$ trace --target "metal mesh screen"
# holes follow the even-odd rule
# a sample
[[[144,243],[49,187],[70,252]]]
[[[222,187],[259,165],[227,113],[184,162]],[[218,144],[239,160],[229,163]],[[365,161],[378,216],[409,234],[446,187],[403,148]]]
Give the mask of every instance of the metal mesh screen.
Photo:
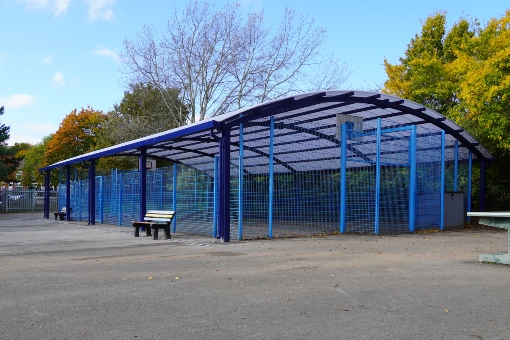
[[[425,128],[406,125],[383,129],[377,127],[377,121],[364,121],[364,131],[351,131],[343,141],[338,126],[323,123],[318,119],[306,122],[286,118],[268,119],[251,121],[232,133],[234,147],[231,154],[230,185],[231,238],[281,237],[335,232],[341,230],[341,206],[345,206],[345,232],[373,233],[405,232],[410,230],[411,216],[414,210],[415,228],[438,228],[441,222],[442,156],[441,133],[432,133]],[[176,165],[147,172],[147,209],[176,210],[173,231],[216,236],[218,202],[217,165],[213,157],[203,157],[188,165]],[[96,202],[95,221],[126,226],[139,219],[140,189],[138,171],[122,172],[113,170],[110,175],[96,177]],[[72,182],[71,198],[74,218],[86,221],[88,217],[88,179]],[[461,188],[467,186],[465,165],[458,173]],[[345,161],[345,202],[342,203],[342,165]],[[65,200],[65,184],[59,190],[62,207]],[[413,169],[415,174],[415,187],[411,186]]]

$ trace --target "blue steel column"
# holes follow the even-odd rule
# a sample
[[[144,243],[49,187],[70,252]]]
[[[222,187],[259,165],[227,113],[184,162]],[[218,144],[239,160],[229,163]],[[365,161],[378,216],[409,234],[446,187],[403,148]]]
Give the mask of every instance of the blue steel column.
[[[220,236],[224,242],[230,242],[230,129],[226,128],[223,132],[220,142],[220,171],[219,206],[219,218]]]
[[[440,200],[440,230],[444,230],[444,202],[445,180],[445,132],[446,131],[442,130],[441,139],[441,179]]]
[[[140,196],[139,217],[139,221],[143,221],[145,216],[146,210],[146,174],[147,176],[146,167],[146,150],[147,149],[143,148],[139,151],[141,151],[140,160],[140,169],[139,173],[140,177],[139,179],[140,185]]]
[[[218,199],[219,179],[219,156],[215,156],[214,161],[214,172],[213,195],[213,212],[214,210],[213,217],[213,237],[217,238],[219,234],[218,227],[218,205],[219,197]]]
[[[238,172],[239,170],[238,179],[238,239],[242,241],[243,231],[243,206],[244,184],[244,135],[243,124],[240,124],[239,129],[239,167]]]
[[[119,192],[118,203],[119,207],[118,212],[119,217],[118,220],[118,225],[121,226],[122,226],[122,215],[123,211],[122,207],[123,203],[123,186],[122,173],[120,173],[118,174]]]
[[[468,171],[468,187],[467,206],[467,212],[471,212],[472,188],[472,153],[470,150],[469,154]],[[470,218],[468,215],[467,220],[469,222],[470,222]]]
[[[416,126],[412,125],[411,129],[410,144],[410,179],[409,202],[409,230],[412,234],[415,230],[416,206],[416,189],[417,183],[416,173],[417,169],[416,162]]]
[[[380,160],[381,150],[381,118],[377,118],[377,125],[376,156],[376,172],[375,195],[375,219],[374,232],[377,236],[379,233],[380,197],[380,192],[381,164]]]
[[[486,184],[486,162],[487,161],[483,160],[480,163],[480,178],[479,199],[479,209],[480,213],[485,211],[485,204]]]
[[[103,193],[103,176],[99,176],[99,223],[102,224],[103,222],[103,213],[104,209],[103,204],[104,206]]]
[[[44,176],[44,183],[45,187],[44,198],[44,218],[45,218],[49,219],[50,203],[50,184],[51,172],[50,170],[46,170]]]
[[[78,213],[78,220],[81,221],[82,219],[82,180],[79,180],[78,185],[78,196],[77,201],[78,199],[78,207],[77,205]]]
[[[66,209],[66,221],[70,221],[71,219],[71,197],[70,183],[71,183],[70,179],[71,173],[70,169],[70,165],[67,165],[66,168],[66,205],[65,203]]]
[[[454,155],[454,189],[452,189],[456,192],[457,191],[458,177],[458,140],[455,140]]]
[[[341,128],[341,150],[340,181],[340,233],[345,233],[346,223],[346,174],[347,152],[347,143],[348,145],[347,136],[347,124],[343,124]]]
[[[177,168],[178,166],[175,162],[173,165],[173,185],[172,192],[173,196],[172,205],[172,209],[175,213],[176,212],[177,208],[177,197],[178,173]],[[173,220],[172,231],[172,232],[176,233],[176,221],[177,215],[176,213]]]
[[[270,118],[270,129],[269,152],[269,196],[268,231],[268,237],[272,239],[273,233],[273,215],[274,193],[274,135],[274,118],[272,115]]]
[[[95,161],[93,158],[91,161],[90,159],[89,178],[89,224],[94,225],[95,225]]]

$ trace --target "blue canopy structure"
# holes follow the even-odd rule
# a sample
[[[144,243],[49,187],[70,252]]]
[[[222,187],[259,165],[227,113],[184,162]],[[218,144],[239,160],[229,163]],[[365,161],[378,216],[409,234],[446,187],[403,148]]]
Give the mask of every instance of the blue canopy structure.
[[[135,156],[141,158],[139,217],[143,217],[146,210],[146,158],[162,159],[190,167],[217,179],[218,208],[213,212],[218,224],[217,235],[228,241],[230,237],[231,213],[231,181],[234,176],[239,189],[239,199],[236,205],[242,216],[243,208],[243,177],[267,175],[269,189],[268,213],[273,218],[273,208],[279,203],[274,200],[275,192],[271,185],[286,175],[327,172],[331,182],[335,172],[339,181],[338,194],[334,201],[338,203],[340,232],[350,218],[345,210],[349,203],[349,177],[358,171],[352,181],[360,178],[361,169],[373,169],[373,177],[380,190],[381,176],[387,168],[408,170],[397,170],[398,176],[406,174],[414,187],[418,187],[418,182],[425,173],[419,164],[442,164],[442,171],[448,165],[462,163],[481,162],[480,199],[482,209],[485,195],[485,163],[494,159],[489,152],[465,130],[444,116],[419,104],[393,96],[373,92],[332,90],[306,93],[279,99],[210,118],[205,120],[64,160],[39,170],[46,173],[46,188],[49,188],[49,174],[51,170],[64,167],[69,174],[71,164],[90,162],[89,178],[94,178],[95,160],[109,156]],[[417,204],[411,196],[419,197],[419,188],[407,192],[410,202],[408,215],[419,213],[414,208]],[[90,195],[89,210],[94,211],[94,195]],[[70,192],[67,192],[66,206],[70,207]],[[95,183],[91,180],[89,189],[93,192]],[[66,190],[70,190],[68,174]],[[376,220],[381,218],[376,208]],[[96,219],[92,218],[88,221],[94,225]],[[45,211],[45,217],[49,217],[49,211]],[[417,223],[411,218],[408,223]]]

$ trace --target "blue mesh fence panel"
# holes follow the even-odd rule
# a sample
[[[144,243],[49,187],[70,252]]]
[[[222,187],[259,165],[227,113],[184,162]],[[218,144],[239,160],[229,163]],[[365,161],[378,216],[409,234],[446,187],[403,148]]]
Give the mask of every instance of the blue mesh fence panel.
[[[268,118],[246,123],[243,130],[244,151],[243,168],[239,168],[239,154],[234,150],[231,155],[231,238],[281,237],[336,232],[340,226],[341,171],[341,154],[338,127],[324,124],[319,120],[304,122],[283,118],[275,119],[274,128],[275,142],[271,151],[269,140],[271,128]],[[362,133],[355,132],[347,139],[346,172],[346,232],[374,233],[376,222],[376,193],[379,189],[379,233],[409,231],[410,160],[410,148],[411,128],[405,126],[381,131],[380,144],[377,143],[376,121],[366,121]],[[147,171],[147,209],[173,210],[174,204],[173,194],[176,189],[176,231],[213,236],[215,197],[214,186],[214,158],[203,157],[188,165],[177,165],[177,183],[174,189],[174,166]],[[441,135],[418,126],[416,145],[416,228],[438,228],[440,224],[441,170]],[[96,220],[111,224],[131,226],[131,220],[139,220],[140,188],[139,171],[113,171],[109,176],[96,177]],[[88,179],[72,182],[71,198],[73,209],[73,218],[86,221],[88,217]],[[458,178],[458,189],[467,191],[467,165],[459,165]],[[65,184],[59,187],[60,209],[65,203]],[[447,169],[446,189],[451,187],[451,170]],[[380,164],[380,187],[376,187],[377,164]],[[239,190],[242,190],[242,215],[239,215]],[[275,172],[270,176],[270,153],[274,156],[272,167]],[[239,130],[233,129],[233,138],[239,137]],[[314,161],[309,160],[307,153],[314,153]],[[272,177],[273,195],[269,195]],[[238,234],[240,222],[243,234]]]
[[[178,172],[177,177],[177,231],[182,232],[212,236],[213,232],[213,215],[214,209],[213,177],[204,171],[200,171],[190,166],[181,165],[177,165]]]
[[[417,197],[416,220],[416,229],[422,229],[439,228],[440,224],[441,194],[441,165],[441,135],[436,133],[434,134],[425,134],[418,135],[419,146],[417,152]]]

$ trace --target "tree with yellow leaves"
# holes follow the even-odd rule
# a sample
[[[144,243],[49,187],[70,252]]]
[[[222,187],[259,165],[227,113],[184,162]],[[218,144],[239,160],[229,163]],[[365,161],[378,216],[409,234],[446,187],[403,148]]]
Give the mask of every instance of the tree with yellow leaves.
[[[510,10],[499,19],[491,19],[483,28],[476,20],[469,22],[463,18],[454,24],[450,30],[446,31],[446,15],[442,13],[431,16],[425,21],[420,34],[415,35],[408,45],[403,57],[394,65],[385,60],[384,64],[388,78],[384,85],[383,92],[415,101],[441,113],[456,122],[476,137],[497,158],[497,162],[491,165],[487,173],[487,205],[492,209],[507,209],[510,204],[510,194],[507,189],[510,184],[510,179],[507,174],[510,163]]]

